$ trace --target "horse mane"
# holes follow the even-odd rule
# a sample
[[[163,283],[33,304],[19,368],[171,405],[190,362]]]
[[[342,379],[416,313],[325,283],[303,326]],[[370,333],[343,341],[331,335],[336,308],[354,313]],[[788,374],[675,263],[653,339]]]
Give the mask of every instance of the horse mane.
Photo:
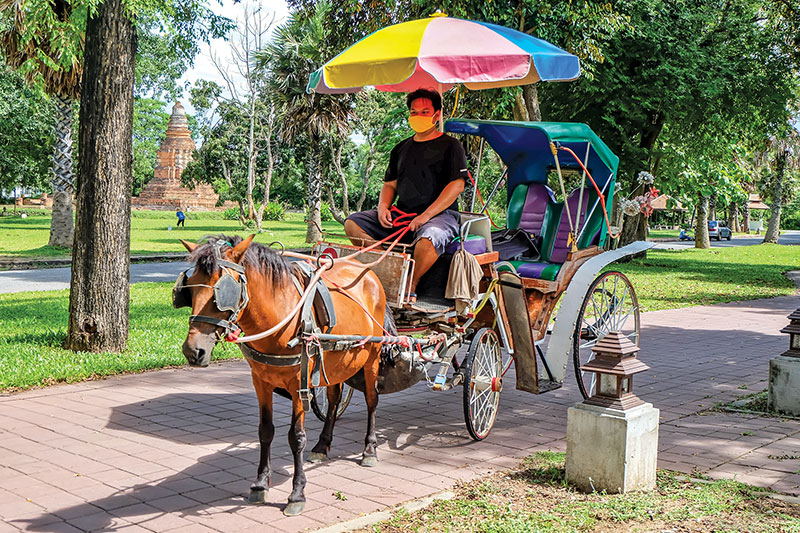
[[[287,278],[290,273],[290,262],[269,247],[253,241],[246,251],[241,264],[246,268],[251,268],[262,273],[276,285],[282,284]],[[188,255],[188,261],[193,262],[205,274],[210,276],[219,270],[212,243],[219,241],[226,242],[219,251],[223,256],[227,250],[242,242],[242,238],[238,236],[228,236],[222,234],[203,237],[205,242]]]

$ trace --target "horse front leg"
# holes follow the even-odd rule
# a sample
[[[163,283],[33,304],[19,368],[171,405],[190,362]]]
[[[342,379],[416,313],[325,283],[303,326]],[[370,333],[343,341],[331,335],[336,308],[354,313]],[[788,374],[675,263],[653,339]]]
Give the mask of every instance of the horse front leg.
[[[324,461],[328,456],[332,442],[336,415],[342,395],[343,384],[334,384],[326,387],[326,391],[328,403],[328,407],[326,415],[326,420],[318,441],[312,450],[309,457],[309,462],[314,463],[318,463]]]
[[[304,495],[304,490],[306,483],[306,477],[304,471],[304,463],[303,456],[306,444],[306,435],[304,425],[304,417],[305,415],[302,404],[296,392],[293,395],[293,410],[292,421],[288,439],[291,450],[293,454],[294,466],[294,471],[292,485],[292,491],[288,499],[288,503],[283,512],[288,516],[295,516],[300,514],[303,510],[306,499]]]
[[[376,427],[376,410],[378,402],[377,382],[380,360],[380,345],[378,349],[374,351],[364,367],[365,383],[365,396],[368,414],[367,419],[367,430],[365,440],[365,448],[362,457],[361,466],[370,467],[377,466],[377,439],[375,425]]]
[[[251,485],[248,499],[249,503],[266,503],[270,485],[271,469],[270,448],[274,435],[273,412],[273,388],[265,384],[255,383],[256,390],[259,403],[259,427],[258,432],[260,447],[260,455],[256,481]]]

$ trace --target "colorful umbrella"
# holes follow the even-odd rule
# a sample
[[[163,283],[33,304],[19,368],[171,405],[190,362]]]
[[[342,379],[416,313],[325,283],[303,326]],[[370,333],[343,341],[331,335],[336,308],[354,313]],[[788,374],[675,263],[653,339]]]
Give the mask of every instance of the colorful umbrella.
[[[539,81],[566,81],[576,79],[580,73],[578,58],[547,42],[517,31],[493,24],[435,15],[428,18],[393,25],[375,32],[348,48],[312,74],[307,87],[307,92],[336,93],[357,92],[365,86],[373,86],[382,91],[410,92],[419,88],[431,88],[442,92],[461,82],[470,90],[530,84]]]

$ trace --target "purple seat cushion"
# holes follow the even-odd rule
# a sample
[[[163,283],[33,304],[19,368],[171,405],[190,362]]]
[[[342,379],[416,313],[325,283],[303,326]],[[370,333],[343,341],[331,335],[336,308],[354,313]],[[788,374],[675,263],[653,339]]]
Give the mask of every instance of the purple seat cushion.
[[[484,237],[470,235],[464,243],[464,247],[467,252],[473,255],[478,255],[486,252],[486,243]],[[453,254],[461,248],[461,244],[460,240],[454,240],[446,246],[445,253]]]
[[[552,281],[555,280],[562,265],[543,262],[519,262],[513,261],[512,263],[515,267],[519,276],[526,278],[543,279]]]
[[[575,189],[569,196],[562,212],[557,232],[549,259],[552,263],[561,263],[565,262],[569,250],[568,241],[570,229],[569,219],[565,209],[569,209],[576,232],[580,228],[586,213],[587,206],[590,193],[589,189],[584,189],[583,202],[580,215],[577,211],[580,194],[580,189]]]
[[[547,208],[549,203],[554,203],[555,199],[552,191],[546,185],[540,184],[531,184],[528,188],[526,199],[521,215],[519,226],[522,229],[531,234],[540,235]]]

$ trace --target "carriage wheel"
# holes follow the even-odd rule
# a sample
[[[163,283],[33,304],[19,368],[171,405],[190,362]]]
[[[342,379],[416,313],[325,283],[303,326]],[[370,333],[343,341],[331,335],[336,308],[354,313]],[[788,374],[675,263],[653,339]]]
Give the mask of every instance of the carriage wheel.
[[[464,377],[463,406],[466,425],[470,436],[475,440],[479,441],[486,438],[494,424],[499,404],[500,391],[502,390],[502,363],[500,343],[495,331],[489,328],[482,328],[476,334],[472,341],[466,357],[461,367]]]
[[[585,399],[595,393],[597,375],[593,372],[584,372],[579,368],[595,357],[591,348],[610,331],[618,331],[627,337],[638,346],[640,338],[640,317],[638,301],[632,284],[624,274],[614,271],[608,271],[597,277],[587,292],[580,311],[574,335],[573,352],[574,367],[579,389]]]
[[[326,420],[328,407],[327,392],[327,387],[316,387],[311,389],[313,394],[311,401],[311,407],[316,417],[323,422]],[[336,419],[338,420],[344,412],[349,404],[353,394],[353,389],[345,383],[342,384],[343,389],[338,409],[336,413]]]

